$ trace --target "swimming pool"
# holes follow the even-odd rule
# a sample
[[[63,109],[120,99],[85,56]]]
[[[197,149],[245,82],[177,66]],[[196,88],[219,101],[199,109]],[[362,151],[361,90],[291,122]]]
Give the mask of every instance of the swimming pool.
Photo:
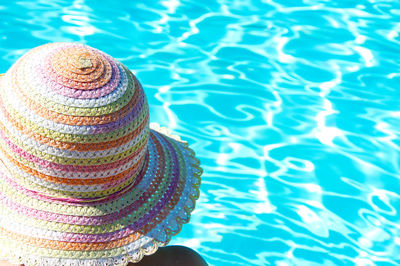
[[[396,265],[400,263],[400,179],[399,175],[400,79],[400,4],[396,1],[239,1],[195,1],[171,0],[136,3],[125,1],[35,1],[0,1],[0,72],[5,72],[16,59],[28,50],[43,43],[57,41],[78,41],[100,49],[119,59],[136,73],[147,94],[151,111],[151,120],[169,127],[188,141],[201,159],[204,172],[200,199],[190,222],[171,243],[192,246],[212,265]]]

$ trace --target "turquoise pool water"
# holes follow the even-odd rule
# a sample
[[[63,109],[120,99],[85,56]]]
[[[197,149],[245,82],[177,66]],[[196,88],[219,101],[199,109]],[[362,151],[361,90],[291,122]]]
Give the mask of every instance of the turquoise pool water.
[[[47,42],[60,41],[78,41],[103,50],[119,59],[136,73],[146,91],[149,100],[152,120],[170,128],[189,142],[202,161],[204,174],[200,200],[191,221],[171,243],[192,246],[212,265],[400,265],[400,178],[399,174],[400,124],[400,5],[398,1],[271,1],[223,1],[166,0],[162,1],[52,1],[0,1],[0,71],[5,72],[16,59],[29,49]]]

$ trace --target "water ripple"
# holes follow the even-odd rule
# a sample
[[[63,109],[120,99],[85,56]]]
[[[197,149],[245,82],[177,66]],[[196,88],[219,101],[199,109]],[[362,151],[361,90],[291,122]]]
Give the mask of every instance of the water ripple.
[[[79,41],[101,49],[119,59],[136,73],[145,89],[151,108],[151,120],[169,127],[189,142],[200,158],[205,172],[199,202],[190,222],[172,242],[196,248],[212,265],[400,265],[400,184],[399,180],[400,120],[399,100],[400,4],[395,1],[329,1],[325,0],[281,1],[271,0],[249,1],[210,1],[168,0],[139,3],[116,1],[107,4],[92,0],[58,1],[0,1],[0,55],[0,71],[5,72],[15,60],[30,48],[51,41]]]

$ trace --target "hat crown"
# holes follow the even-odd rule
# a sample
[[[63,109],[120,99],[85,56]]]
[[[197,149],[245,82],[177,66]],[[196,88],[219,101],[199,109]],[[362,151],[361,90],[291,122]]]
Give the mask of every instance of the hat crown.
[[[141,85],[135,77],[125,66],[115,59],[98,50],[82,44],[60,43],[52,43],[32,49],[15,63],[0,81],[0,150],[4,168],[13,176],[15,180],[7,180],[24,189],[50,197],[64,199],[95,199],[110,196],[130,187],[140,175],[141,170],[146,163],[147,145],[149,134],[149,113],[146,98]]]

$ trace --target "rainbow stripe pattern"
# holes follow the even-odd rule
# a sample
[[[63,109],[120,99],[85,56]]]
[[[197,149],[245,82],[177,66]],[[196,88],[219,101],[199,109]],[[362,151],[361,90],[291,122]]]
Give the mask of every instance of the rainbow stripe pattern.
[[[6,260],[27,265],[125,265],[129,262],[137,262],[145,255],[153,254],[159,246],[166,245],[172,236],[180,231],[182,224],[187,223],[199,194],[200,178],[202,171],[194,154],[187,144],[164,128],[149,123],[149,109],[144,91],[135,76],[122,63],[101,51],[82,44],[72,43],[51,43],[34,48],[19,59],[0,80],[0,256]]]

